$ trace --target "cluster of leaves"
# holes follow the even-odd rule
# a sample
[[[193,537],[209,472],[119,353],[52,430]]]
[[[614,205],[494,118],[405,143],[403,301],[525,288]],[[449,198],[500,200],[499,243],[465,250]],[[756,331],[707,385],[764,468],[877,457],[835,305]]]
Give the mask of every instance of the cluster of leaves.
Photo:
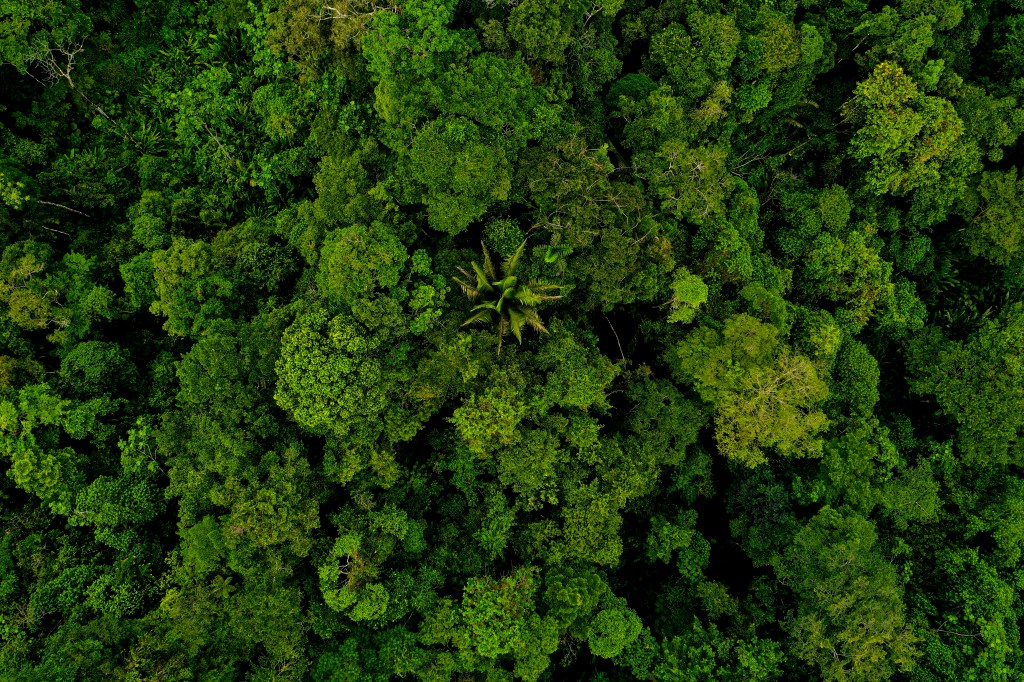
[[[990,682],[1024,677],[1024,169],[1024,6],[1017,0],[886,3],[663,0],[0,0],[0,584],[0,669],[8,680],[372,680],[831,681]]]

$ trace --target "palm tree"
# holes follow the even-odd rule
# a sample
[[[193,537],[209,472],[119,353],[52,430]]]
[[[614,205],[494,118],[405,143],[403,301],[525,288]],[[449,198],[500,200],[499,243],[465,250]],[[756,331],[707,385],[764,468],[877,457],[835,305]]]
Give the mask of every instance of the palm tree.
[[[522,343],[522,328],[527,325],[542,333],[548,333],[540,319],[537,308],[543,301],[559,299],[559,295],[543,293],[559,289],[560,286],[533,281],[522,285],[514,274],[526,245],[525,239],[513,254],[501,264],[501,268],[496,268],[487,247],[481,242],[484,259],[483,265],[473,262],[474,275],[462,268],[458,268],[466,279],[452,277],[471,301],[482,301],[472,308],[472,313],[462,326],[482,321],[489,321],[497,325],[498,339],[498,352],[500,353],[503,338],[510,329],[518,341]]]

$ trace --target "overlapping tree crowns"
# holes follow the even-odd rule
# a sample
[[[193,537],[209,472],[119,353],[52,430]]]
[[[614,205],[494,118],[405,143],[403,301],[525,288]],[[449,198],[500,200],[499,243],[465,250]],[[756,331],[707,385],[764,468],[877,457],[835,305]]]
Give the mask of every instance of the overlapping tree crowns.
[[[510,257],[496,267],[485,244],[481,242],[484,261],[482,266],[476,262],[472,262],[473,274],[462,268],[458,268],[465,278],[452,277],[471,301],[482,301],[473,307],[470,316],[464,321],[463,326],[487,320],[497,325],[498,337],[498,352],[500,353],[503,337],[511,330],[518,342],[522,343],[522,329],[528,325],[540,333],[548,333],[541,320],[536,307],[545,301],[559,299],[560,295],[545,293],[561,289],[559,285],[532,280],[525,284],[521,283],[515,273],[526,245],[525,239]]]

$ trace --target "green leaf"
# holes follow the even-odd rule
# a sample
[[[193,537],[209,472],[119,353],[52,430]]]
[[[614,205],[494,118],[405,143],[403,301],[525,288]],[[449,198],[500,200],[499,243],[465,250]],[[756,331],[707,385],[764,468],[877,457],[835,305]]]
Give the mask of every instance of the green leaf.
[[[509,309],[508,313],[512,331],[519,343],[522,343],[522,338],[521,331],[526,321],[526,317],[524,313],[514,307]]]
[[[473,262],[472,265],[476,274],[477,280],[477,288],[479,291],[489,293],[495,290],[493,287],[486,271],[480,267],[479,263]]]
[[[517,249],[504,263],[504,271],[506,275],[513,275],[518,265],[525,248],[526,240],[524,239]]]

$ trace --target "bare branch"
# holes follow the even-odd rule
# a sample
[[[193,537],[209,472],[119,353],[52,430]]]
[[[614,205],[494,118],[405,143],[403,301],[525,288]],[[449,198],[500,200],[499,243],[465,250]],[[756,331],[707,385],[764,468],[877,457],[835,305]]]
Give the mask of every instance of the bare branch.
[[[41,200],[34,200],[39,204],[57,207],[82,216],[89,218],[91,218],[91,216],[83,212],[58,203]]]
[[[84,51],[83,42],[68,44],[60,44],[52,48],[46,43],[42,41],[37,41],[27,60],[42,70],[45,80],[51,82],[58,80],[63,80],[91,107],[110,123],[127,139],[137,145],[138,141],[99,106],[95,103],[76,85],[71,76],[77,56]]]

